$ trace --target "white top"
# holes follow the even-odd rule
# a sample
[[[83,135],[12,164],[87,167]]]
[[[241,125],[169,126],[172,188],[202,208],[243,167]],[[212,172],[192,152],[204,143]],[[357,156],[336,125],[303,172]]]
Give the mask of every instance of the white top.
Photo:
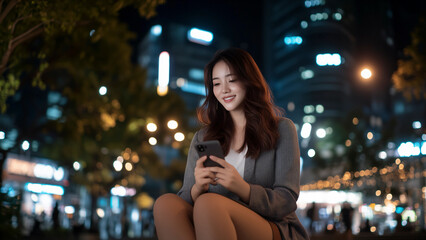
[[[225,160],[236,168],[236,169],[241,176],[244,177],[244,176],[245,156],[248,150],[247,145],[246,145],[243,151],[240,153],[237,152],[232,149],[231,148],[227,156],[225,156]]]

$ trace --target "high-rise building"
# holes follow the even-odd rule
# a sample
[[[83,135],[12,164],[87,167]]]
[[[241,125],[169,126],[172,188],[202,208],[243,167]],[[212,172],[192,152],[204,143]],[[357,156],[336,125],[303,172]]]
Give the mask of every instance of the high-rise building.
[[[265,1],[264,14],[264,60],[265,76],[271,86],[277,105],[285,109],[287,117],[293,120],[301,133],[301,148],[307,148],[302,150],[302,157],[307,158],[307,149],[314,139],[314,133],[320,128],[331,127],[323,125],[325,120],[342,118],[351,104],[349,100],[351,95],[350,85],[353,80],[355,40],[350,19],[351,15],[345,11],[342,1],[311,0],[301,1],[284,1]]]
[[[199,106],[205,96],[204,79],[204,66],[212,57],[216,51],[230,46],[230,42],[226,39],[222,38],[207,30],[168,22],[163,24],[154,25],[139,46],[139,63],[147,69],[147,86],[157,88],[159,94],[165,94],[165,91],[176,91],[185,101],[189,109],[194,109]]]

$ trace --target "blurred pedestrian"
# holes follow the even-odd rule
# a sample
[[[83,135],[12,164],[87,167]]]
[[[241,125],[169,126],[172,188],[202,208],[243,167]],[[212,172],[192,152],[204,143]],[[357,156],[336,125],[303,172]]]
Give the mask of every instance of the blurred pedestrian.
[[[53,227],[55,230],[59,229],[59,207],[58,202],[56,202],[54,207],[53,210],[52,215]]]
[[[341,209],[341,219],[344,225],[346,230],[344,231],[349,232],[347,231],[351,232],[352,230],[352,226],[353,212],[354,210],[350,204],[351,203],[345,202],[344,201],[343,206]]]
[[[310,220],[309,225],[309,230],[311,234],[315,233],[315,230],[314,223],[319,220],[317,207],[315,202],[313,202],[311,206],[307,211],[307,216],[309,219]]]
[[[295,213],[297,207],[296,202],[299,193],[300,165],[300,155],[296,129],[292,121],[281,116],[281,110],[274,105],[270,90],[257,65],[249,53],[240,49],[231,48],[218,52],[205,68],[206,100],[198,110],[198,117],[205,126],[194,135],[188,155],[183,185],[178,195],[168,194],[161,196],[154,205],[154,219],[159,239],[237,239],[275,239],[309,239],[307,234]],[[203,165],[207,158],[198,156],[194,145],[206,140],[219,140],[225,155],[224,159],[213,156],[208,157],[223,167],[207,167]]]

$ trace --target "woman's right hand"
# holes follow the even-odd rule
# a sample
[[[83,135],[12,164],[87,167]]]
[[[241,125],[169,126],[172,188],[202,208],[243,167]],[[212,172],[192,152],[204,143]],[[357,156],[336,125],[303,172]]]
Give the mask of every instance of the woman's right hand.
[[[193,199],[197,198],[200,195],[208,190],[209,186],[209,184],[216,184],[215,180],[215,176],[213,172],[204,167],[203,163],[207,158],[207,156],[203,156],[197,160],[194,172],[195,182],[193,189],[195,196],[193,194]]]

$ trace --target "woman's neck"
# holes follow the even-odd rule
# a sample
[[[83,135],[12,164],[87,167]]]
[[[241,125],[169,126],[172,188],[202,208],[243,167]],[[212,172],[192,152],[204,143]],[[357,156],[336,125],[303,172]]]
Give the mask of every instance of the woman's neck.
[[[233,121],[234,127],[234,133],[233,138],[231,142],[231,146],[230,147],[235,151],[237,151],[243,146],[245,137],[246,118],[244,112],[244,111],[234,111],[230,113]]]

